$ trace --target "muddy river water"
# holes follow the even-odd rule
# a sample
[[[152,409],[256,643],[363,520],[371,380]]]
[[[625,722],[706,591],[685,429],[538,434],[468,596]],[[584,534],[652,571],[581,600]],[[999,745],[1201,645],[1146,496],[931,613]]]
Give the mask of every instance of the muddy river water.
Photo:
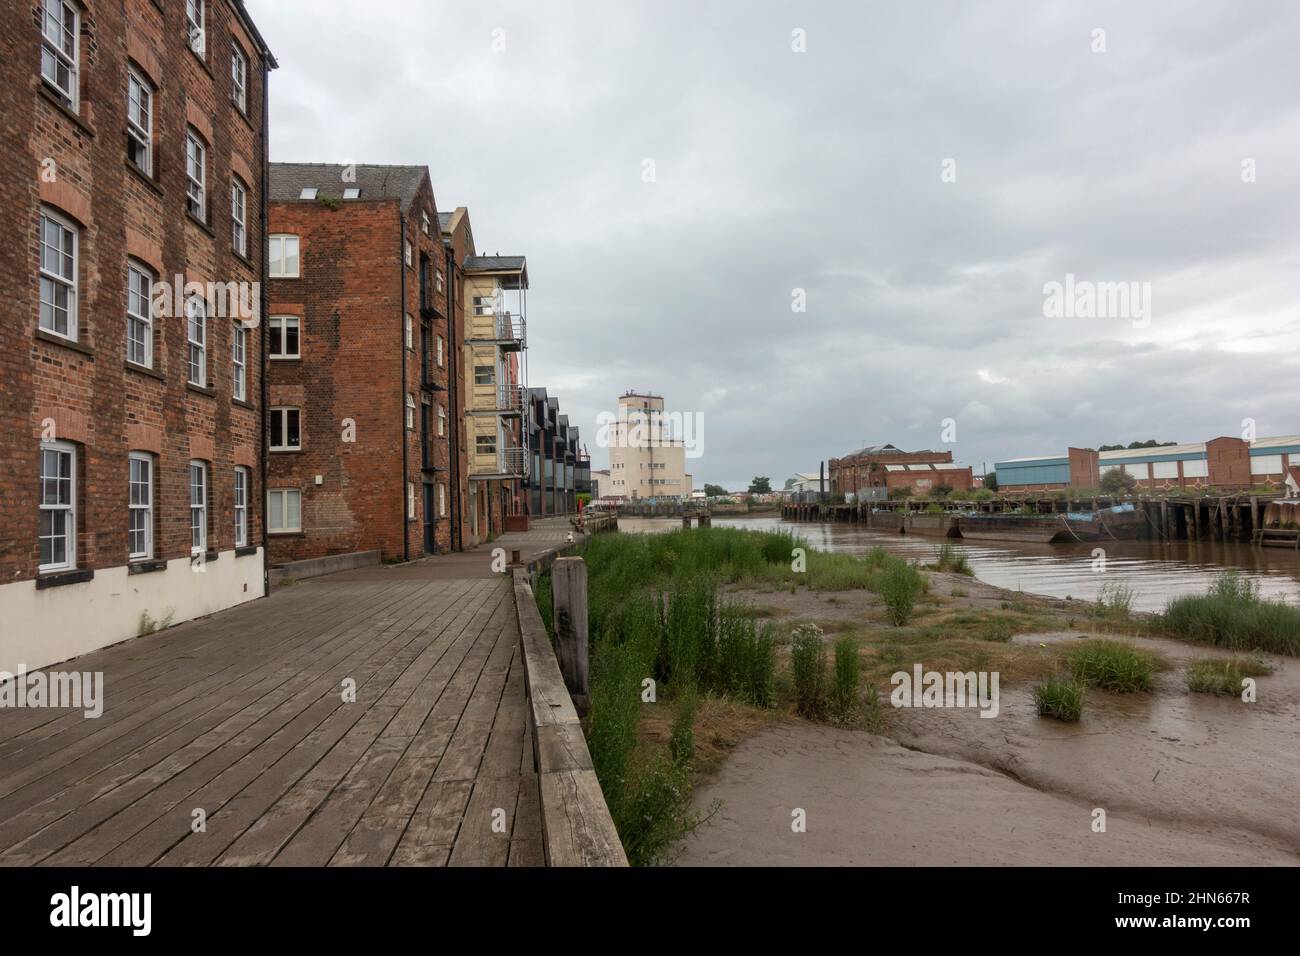
[[[1300,552],[1278,548],[1261,549],[1237,542],[1141,541],[1112,541],[1101,543],[1042,544],[953,541],[954,548],[965,555],[977,579],[999,587],[1056,597],[1095,600],[1104,585],[1120,580],[1134,590],[1134,610],[1159,611],[1172,596],[1205,592],[1218,574],[1232,568],[1259,582],[1261,594],[1300,602]],[[928,536],[868,531],[852,524],[784,521],[778,516],[729,518],[715,517],[715,526],[789,531],[821,550],[863,554],[876,547],[929,562],[944,540]],[[620,529],[629,532],[679,529],[680,519],[620,518]],[[1095,559],[1094,550],[1104,551],[1104,566]]]

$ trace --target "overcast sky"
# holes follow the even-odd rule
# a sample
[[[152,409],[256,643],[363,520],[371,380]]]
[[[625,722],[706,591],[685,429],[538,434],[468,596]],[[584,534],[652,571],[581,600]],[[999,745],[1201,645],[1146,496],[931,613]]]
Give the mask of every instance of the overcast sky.
[[[609,459],[595,444],[595,417],[628,388],[664,394],[670,409],[703,415],[703,457],[689,463],[696,479],[742,488],[754,474],[782,480],[865,443],[890,442],[907,449],[946,448],[977,469],[1003,458],[1151,438],[1188,442],[1241,433],[1243,418],[1254,418],[1260,437],[1300,431],[1300,5],[1283,2],[1048,3],[1042,0],[849,2],[457,3],[418,0],[246,0],[280,65],[271,82],[272,160],[428,164],[440,210],[468,206],[480,251],[529,257],[529,384],[547,386],[582,430],[597,468]],[[1045,283],[1149,282],[1150,316],[1045,316]],[[957,442],[944,444],[943,420],[954,419]]]

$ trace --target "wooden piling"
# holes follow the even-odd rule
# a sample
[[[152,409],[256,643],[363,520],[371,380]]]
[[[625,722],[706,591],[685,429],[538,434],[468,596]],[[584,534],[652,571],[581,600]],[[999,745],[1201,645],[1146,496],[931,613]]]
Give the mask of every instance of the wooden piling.
[[[564,680],[580,716],[585,715],[589,708],[589,692],[587,570],[584,559],[576,557],[558,557],[552,566],[553,618],[556,655]]]

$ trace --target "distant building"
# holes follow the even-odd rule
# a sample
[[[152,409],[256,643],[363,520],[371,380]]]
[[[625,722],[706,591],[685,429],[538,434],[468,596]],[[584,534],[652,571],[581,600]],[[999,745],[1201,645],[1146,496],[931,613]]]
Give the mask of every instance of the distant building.
[[[1221,488],[1247,488],[1257,486],[1284,487],[1292,466],[1300,466],[1300,435],[1246,441],[1236,437],[1220,437],[1204,442],[1098,452],[1090,449],[1070,448],[1065,455],[1010,459],[995,464],[999,492],[1024,493],[1073,488],[1097,488],[1104,474],[1117,469],[1135,477],[1139,490],[1159,490]]]
[[[954,463],[950,451],[939,452],[930,450],[906,452],[890,444],[878,444],[865,447],[828,462],[828,491],[840,494],[852,494],[867,488],[885,488],[889,490],[906,487],[918,494],[923,494],[934,488],[947,487],[961,491],[971,490],[974,479],[971,467]]]
[[[821,477],[819,473],[809,472],[807,473],[796,473],[788,486],[784,490],[790,493],[816,492],[821,490]],[[829,479],[827,485],[828,489],[830,485]]]
[[[608,469],[591,471],[591,476],[592,488],[591,492],[594,499],[598,499],[606,496],[611,483],[610,472]]]
[[[689,497],[694,480],[685,471],[685,442],[667,433],[664,422],[665,404],[662,396],[629,392],[619,397],[619,412],[617,421],[609,425],[611,489],[602,496],[631,499],[662,497]]]

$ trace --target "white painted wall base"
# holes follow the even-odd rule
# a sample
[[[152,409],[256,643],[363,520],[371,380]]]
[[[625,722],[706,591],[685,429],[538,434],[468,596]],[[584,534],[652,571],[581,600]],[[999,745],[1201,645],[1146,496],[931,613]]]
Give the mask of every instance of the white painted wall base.
[[[205,563],[202,573],[192,569],[188,558],[172,559],[164,570],[136,575],[129,574],[127,566],[96,570],[91,581],[38,590],[31,579],[0,586],[0,671],[16,672],[23,665],[29,670],[61,662],[141,634],[146,613],[156,627],[184,622],[259,598],[263,593],[263,555],[260,546],[256,553],[237,558],[233,550],[221,552],[217,560]]]

